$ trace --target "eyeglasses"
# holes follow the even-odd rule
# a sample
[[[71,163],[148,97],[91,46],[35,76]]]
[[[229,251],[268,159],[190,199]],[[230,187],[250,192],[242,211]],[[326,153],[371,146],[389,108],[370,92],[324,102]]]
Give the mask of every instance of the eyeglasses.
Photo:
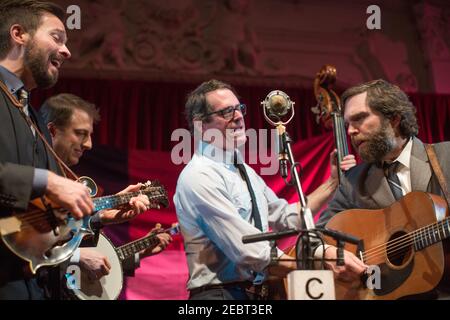
[[[246,105],[244,104],[239,104],[235,106],[231,106],[206,114],[206,116],[209,116],[213,114],[219,114],[226,120],[230,120],[234,119],[235,115],[235,113],[238,109],[241,113],[243,117],[244,116],[246,115]]]

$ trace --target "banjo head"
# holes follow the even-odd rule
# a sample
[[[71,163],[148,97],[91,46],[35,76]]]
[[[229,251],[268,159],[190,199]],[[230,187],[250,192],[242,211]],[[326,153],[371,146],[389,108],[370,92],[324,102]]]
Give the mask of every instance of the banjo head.
[[[110,273],[98,280],[93,281],[88,278],[87,274],[81,270],[79,289],[73,289],[72,292],[79,300],[114,300],[118,298],[123,286],[123,274],[121,262],[111,241],[102,233],[100,232],[97,247],[89,248],[99,252],[107,257],[111,265]]]

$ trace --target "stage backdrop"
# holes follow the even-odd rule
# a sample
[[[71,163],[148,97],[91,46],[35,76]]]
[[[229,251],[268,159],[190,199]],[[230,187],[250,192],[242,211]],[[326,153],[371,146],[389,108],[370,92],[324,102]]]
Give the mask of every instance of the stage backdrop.
[[[86,153],[81,162],[75,169],[78,174],[91,176],[105,190],[105,194],[118,192],[130,183],[143,182],[147,180],[159,180],[167,189],[171,205],[166,209],[148,211],[129,223],[107,227],[105,231],[115,244],[119,245],[143,236],[158,222],[167,227],[177,220],[172,202],[178,176],[185,165],[174,165],[171,159],[171,149],[179,142],[171,140],[171,134],[175,129],[187,127],[182,113],[186,94],[196,87],[191,84],[169,83],[151,83],[135,81],[62,79],[54,89],[44,92],[36,92],[32,98],[34,105],[38,108],[47,96],[63,92],[70,92],[96,104],[100,110],[102,121],[95,127],[94,140],[94,149]],[[296,104],[296,115],[292,123],[287,126],[287,130],[294,140],[293,149],[296,160],[302,165],[302,185],[304,192],[308,194],[329,177],[329,154],[333,148],[333,135],[315,122],[315,118],[309,109],[316,104],[312,89],[286,88],[275,88],[285,91]],[[161,254],[143,259],[134,277],[127,278],[121,299],[187,299],[186,283],[188,274],[181,236],[175,236],[172,244]],[[450,139],[450,96],[436,95],[410,94],[411,99],[416,106],[420,128],[419,137],[427,142],[436,142]],[[260,103],[273,88],[240,86],[237,90],[241,96],[241,101],[248,105],[248,113],[245,119],[247,128],[270,128],[263,119]],[[294,189],[286,186],[281,178],[276,174],[269,176],[263,176],[268,185],[280,196],[291,202],[298,201]],[[257,164],[253,166],[258,173],[262,166]]]

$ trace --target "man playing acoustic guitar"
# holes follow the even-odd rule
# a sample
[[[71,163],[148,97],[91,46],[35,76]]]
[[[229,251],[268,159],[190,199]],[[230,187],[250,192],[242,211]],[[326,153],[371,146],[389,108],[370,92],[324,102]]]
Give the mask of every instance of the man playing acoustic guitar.
[[[378,209],[388,207],[407,194],[413,191],[422,191],[444,196],[443,192],[429,160],[424,143],[417,138],[418,126],[415,112],[415,108],[406,95],[398,87],[383,80],[376,80],[350,88],[343,94],[342,99],[344,106],[344,118],[348,127],[347,131],[351,139],[352,145],[364,162],[348,171],[329,206],[322,214],[317,226],[323,226],[331,220],[344,217],[339,212],[349,209]],[[345,282],[358,281],[371,263],[366,259],[362,260],[349,251],[344,252],[345,266],[338,266],[332,262],[326,262],[327,267],[333,271],[337,279]],[[449,183],[450,179],[450,142],[434,143],[434,149],[443,172],[444,182]],[[336,259],[336,248],[329,246],[325,246],[325,258]],[[321,257],[323,252],[322,246],[316,250],[316,257]],[[392,219],[384,219],[383,228],[392,223]],[[371,224],[368,229],[375,232],[375,225]],[[356,228],[361,229],[365,227],[358,222]],[[401,238],[394,243],[399,246]],[[373,249],[365,248],[367,253]],[[396,217],[394,212],[391,217]],[[381,285],[383,291],[383,281]]]

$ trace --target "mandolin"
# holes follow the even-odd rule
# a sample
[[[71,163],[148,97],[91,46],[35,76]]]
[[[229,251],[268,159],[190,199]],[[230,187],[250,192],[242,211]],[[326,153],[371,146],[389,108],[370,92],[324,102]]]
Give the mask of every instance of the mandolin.
[[[27,211],[22,213],[16,213],[11,216],[0,219],[0,235],[3,242],[13,253],[29,263],[29,271],[34,275],[39,267],[58,264],[68,259],[79,246],[84,236],[93,233],[90,224],[91,215],[79,220],[74,219],[68,211],[53,205],[51,201],[43,197],[32,200]],[[168,207],[167,191],[157,182],[146,182],[139,192],[131,192],[123,194],[93,198],[94,208],[94,213],[101,210],[117,208],[128,203],[132,197],[143,194],[148,196],[152,209],[161,206]]]

